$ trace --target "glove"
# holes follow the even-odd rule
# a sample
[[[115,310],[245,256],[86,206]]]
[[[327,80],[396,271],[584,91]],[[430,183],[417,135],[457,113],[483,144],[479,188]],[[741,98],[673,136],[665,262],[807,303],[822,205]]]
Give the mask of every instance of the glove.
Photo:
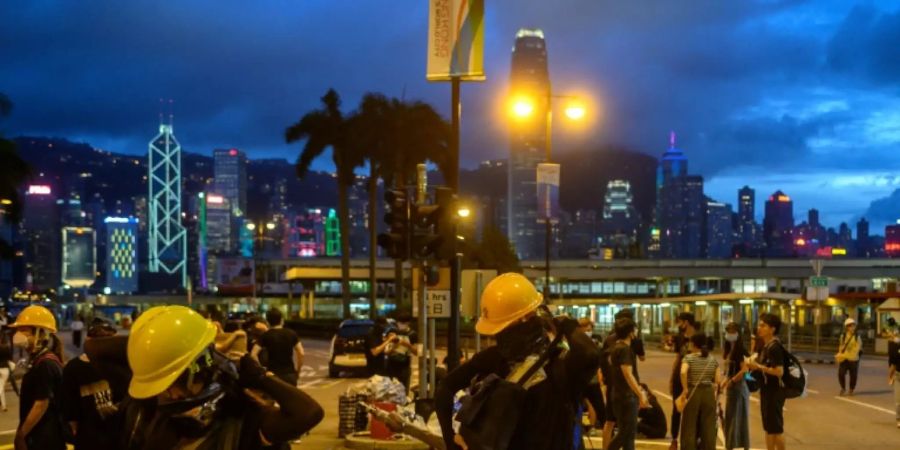
[[[578,326],[578,322],[574,319],[570,317],[566,316],[558,316],[553,318],[557,332],[564,336],[570,336],[576,330]]]
[[[246,388],[257,388],[266,375],[266,370],[255,360],[248,354],[244,354],[239,361],[238,380],[240,386]]]

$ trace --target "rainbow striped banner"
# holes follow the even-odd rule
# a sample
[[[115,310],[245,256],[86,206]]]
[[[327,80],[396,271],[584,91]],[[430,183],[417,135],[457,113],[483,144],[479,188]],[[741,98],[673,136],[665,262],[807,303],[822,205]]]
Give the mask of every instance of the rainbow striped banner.
[[[481,81],[485,79],[483,64],[484,19],[484,0],[430,0],[427,69],[426,78],[430,81],[447,81],[457,77],[464,81]]]

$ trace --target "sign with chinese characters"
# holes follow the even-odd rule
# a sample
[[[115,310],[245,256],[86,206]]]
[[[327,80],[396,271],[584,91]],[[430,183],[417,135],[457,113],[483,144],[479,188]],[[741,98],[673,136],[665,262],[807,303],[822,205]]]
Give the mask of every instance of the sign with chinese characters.
[[[449,318],[451,310],[450,295],[450,290],[426,290],[426,296],[427,318]],[[418,307],[417,302],[413,302],[413,315],[418,317]]]

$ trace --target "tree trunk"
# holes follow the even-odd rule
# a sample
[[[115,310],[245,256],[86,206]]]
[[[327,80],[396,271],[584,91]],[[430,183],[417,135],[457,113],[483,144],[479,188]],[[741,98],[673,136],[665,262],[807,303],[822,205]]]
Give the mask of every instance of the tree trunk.
[[[350,307],[351,298],[350,285],[350,268],[349,221],[348,186],[338,181],[338,212],[340,236],[341,256],[341,284],[342,306],[342,317],[345,319],[350,318],[351,314]]]
[[[369,296],[369,317],[374,320],[377,316],[377,288],[376,267],[377,237],[377,222],[376,218],[377,212],[377,182],[378,178],[374,163],[370,161],[370,174],[368,182],[369,200],[368,206],[369,250],[369,283],[370,287]]]

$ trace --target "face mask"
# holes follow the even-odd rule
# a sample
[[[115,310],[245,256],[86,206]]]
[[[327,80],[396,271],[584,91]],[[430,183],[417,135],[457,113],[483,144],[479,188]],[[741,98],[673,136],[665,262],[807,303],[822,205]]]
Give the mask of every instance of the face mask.
[[[522,360],[541,346],[546,343],[547,339],[540,318],[536,317],[532,317],[526,321],[518,323],[503,331],[497,335],[497,343],[498,349],[504,359],[509,362],[514,362]]]
[[[738,338],[738,334],[736,333],[727,333],[725,336],[726,341],[731,342],[736,342]]]
[[[12,341],[14,346],[19,347],[27,347],[28,343],[28,339],[27,338],[24,334],[18,332],[13,335],[13,337]]]
[[[592,336],[592,332],[590,331],[585,331],[585,335],[589,337],[590,339]]]

